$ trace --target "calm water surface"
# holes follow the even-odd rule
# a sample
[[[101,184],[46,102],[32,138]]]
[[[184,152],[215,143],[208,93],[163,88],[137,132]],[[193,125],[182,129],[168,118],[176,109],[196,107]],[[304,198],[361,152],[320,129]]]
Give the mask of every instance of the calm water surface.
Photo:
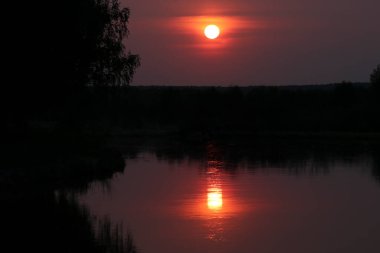
[[[143,253],[238,252],[309,252],[380,252],[380,182],[372,175],[374,162],[370,156],[358,156],[350,159],[334,158],[323,160],[316,158],[301,158],[290,161],[274,162],[269,159],[231,159],[218,155],[213,146],[208,146],[204,157],[195,159],[184,156],[174,159],[160,156],[153,152],[142,152],[132,158],[126,158],[126,167],[124,173],[116,176],[106,185],[95,182],[86,194],[79,196],[79,200],[96,216],[107,216],[114,222],[123,224],[124,229],[132,234],[138,250]]]

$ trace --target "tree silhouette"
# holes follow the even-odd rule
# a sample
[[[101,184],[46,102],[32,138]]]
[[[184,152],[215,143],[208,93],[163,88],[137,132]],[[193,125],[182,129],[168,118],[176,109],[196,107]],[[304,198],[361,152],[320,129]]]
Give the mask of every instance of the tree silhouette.
[[[378,87],[380,86],[380,64],[378,64],[376,68],[373,71],[370,77],[371,84]]]
[[[21,0],[11,3],[13,7],[6,9],[10,12],[4,36],[7,46],[3,48],[7,53],[5,72],[7,76],[2,100],[7,108],[5,116],[13,121],[23,118],[32,118],[36,115],[57,115],[57,108],[62,108],[65,103],[74,103],[72,96],[77,93],[78,104],[84,99],[81,93],[86,86],[126,86],[130,84],[136,69],[140,64],[140,57],[127,50],[124,39],[128,36],[128,23],[130,12],[128,8],[123,8],[118,0],[73,0],[55,1],[45,0],[33,1]]]
[[[56,26],[45,36],[40,36],[48,43],[47,47],[53,54],[47,56],[50,62],[58,62],[51,73],[58,71],[57,76],[62,79],[65,75],[71,79],[65,81],[81,85],[88,84],[104,86],[123,85],[128,85],[130,82],[136,69],[139,65],[139,57],[126,51],[123,40],[128,34],[128,30],[127,25],[130,13],[129,8],[121,8],[118,0],[66,0],[54,11],[47,14],[51,20],[56,20]],[[51,28],[49,24],[42,24],[41,27],[47,29]]]
[[[130,14],[129,9],[121,6],[119,0],[73,0],[57,1],[42,0],[38,1],[23,1],[21,10],[17,15],[17,20],[10,24],[13,34],[8,35],[14,39],[12,49],[15,72],[23,74],[17,76],[18,85],[28,86],[25,82],[29,83],[33,82],[33,90],[38,84],[46,87],[57,86],[65,87],[70,86],[76,87],[88,85],[109,86],[121,86],[130,84],[136,69],[140,65],[139,56],[127,51],[123,41],[128,35],[128,21]]]
[[[94,13],[97,13],[100,20],[96,23],[95,32],[97,29],[97,33],[90,37],[89,44],[93,46],[94,51],[89,54],[91,57],[85,62],[85,66],[89,72],[89,81],[96,85],[128,85],[132,79],[136,68],[138,67],[140,63],[139,56],[129,53],[131,52],[126,53],[125,47],[123,44],[123,40],[129,33],[127,25],[130,14],[129,8],[121,8],[118,0],[95,0]],[[95,20],[90,21],[95,22]]]

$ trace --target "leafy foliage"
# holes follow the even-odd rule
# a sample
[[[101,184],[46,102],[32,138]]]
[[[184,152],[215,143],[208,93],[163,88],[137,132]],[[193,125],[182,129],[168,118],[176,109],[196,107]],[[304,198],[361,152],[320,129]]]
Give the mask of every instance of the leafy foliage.
[[[127,26],[130,13],[129,9],[120,7],[118,0],[97,0],[97,7],[101,17],[103,17],[103,22],[100,23],[101,31],[97,42],[95,45],[94,59],[88,63],[90,66],[90,81],[93,81],[97,85],[127,85],[131,81],[136,68],[140,63],[139,57],[130,53],[131,52],[126,53],[123,43],[123,38],[127,36],[129,32]]]
[[[130,12],[128,8],[122,8],[118,0],[75,0],[55,1],[41,0],[25,2],[25,8],[20,11],[19,20],[13,24],[17,45],[14,51],[19,55],[14,56],[18,71],[25,73],[23,81],[37,81],[41,85],[46,86],[71,86],[75,87],[87,85],[110,86],[119,86],[128,85],[131,81],[136,69],[140,65],[139,56],[126,51],[123,41],[128,35],[128,23]]]
[[[140,57],[128,51],[124,41],[128,34],[128,23],[130,12],[128,8],[123,8],[118,0],[67,0],[61,1],[41,0],[35,1],[21,0],[6,2],[12,6],[5,9],[11,14],[6,16],[6,28],[3,34],[5,44],[4,51],[8,53],[4,55],[4,89],[1,101],[5,104],[1,107],[6,109],[4,113],[6,121],[10,122],[9,129],[16,125],[20,126],[30,119],[43,118],[50,114],[66,119],[75,114],[81,117],[76,111],[80,111],[81,106],[85,103],[81,94],[86,86],[104,87],[129,85],[137,68],[140,64]],[[61,114],[56,111],[61,108],[65,108]]]

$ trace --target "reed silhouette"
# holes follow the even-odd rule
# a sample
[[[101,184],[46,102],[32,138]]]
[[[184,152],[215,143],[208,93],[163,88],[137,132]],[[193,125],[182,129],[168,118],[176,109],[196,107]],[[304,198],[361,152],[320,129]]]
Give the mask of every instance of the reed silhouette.
[[[107,182],[115,173],[123,172],[125,166],[123,157],[117,150],[105,147],[99,140],[85,139],[83,135],[71,136],[59,136],[64,140],[56,140],[54,135],[38,135],[34,133],[19,140],[15,138],[8,142],[13,144],[7,146],[8,152],[0,170],[0,200],[3,206],[2,210],[3,220],[2,224],[4,247],[13,252],[29,252],[38,250],[40,252],[97,252],[132,253],[137,251],[130,232],[123,232],[121,226],[110,222],[106,217],[95,217],[84,207],[78,204],[75,197],[78,192],[85,192],[93,181]]]
[[[120,225],[113,224],[106,218],[99,217],[96,219],[91,215],[87,209],[81,206],[72,198],[62,194],[58,196],[50,193],[38,194],[32,190],[32,192],[26,194],[18,195],[9,196],[9,191],[5,197],[4,192],[0,193],[3,206],[2,210],[3,220],[1,229],[2,231],[2,247],[10,252],[32,252],[37,250],[40,252],[76,252],[80,253],[87,252],[92,252],[133,253],[137,252],[131,234],[123,231]]]

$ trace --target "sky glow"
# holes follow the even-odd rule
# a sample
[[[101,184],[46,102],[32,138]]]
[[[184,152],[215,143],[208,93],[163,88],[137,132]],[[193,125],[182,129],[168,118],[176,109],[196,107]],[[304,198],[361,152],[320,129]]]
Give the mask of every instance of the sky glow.
[[[130,26],[130,35],[126,42],[126,47],[142,56],[142,65],[137,72],[133,84],[140,85],[259,85],[313,84],[347,81],[368,81],[370,72],[380,62],[380,40],[378,12],[380,5],[379,0],[323,0],[319,1],[301,0],[255,0],[218,1],[202,0],[189,1],[179,0],[162,1],[150,0],[141,1],[123,0],[123,4],[131,9]],[[204,27],[209,24],[217,24],[223,32],[220,38],[213,41],[205,39],[203,32]]]

